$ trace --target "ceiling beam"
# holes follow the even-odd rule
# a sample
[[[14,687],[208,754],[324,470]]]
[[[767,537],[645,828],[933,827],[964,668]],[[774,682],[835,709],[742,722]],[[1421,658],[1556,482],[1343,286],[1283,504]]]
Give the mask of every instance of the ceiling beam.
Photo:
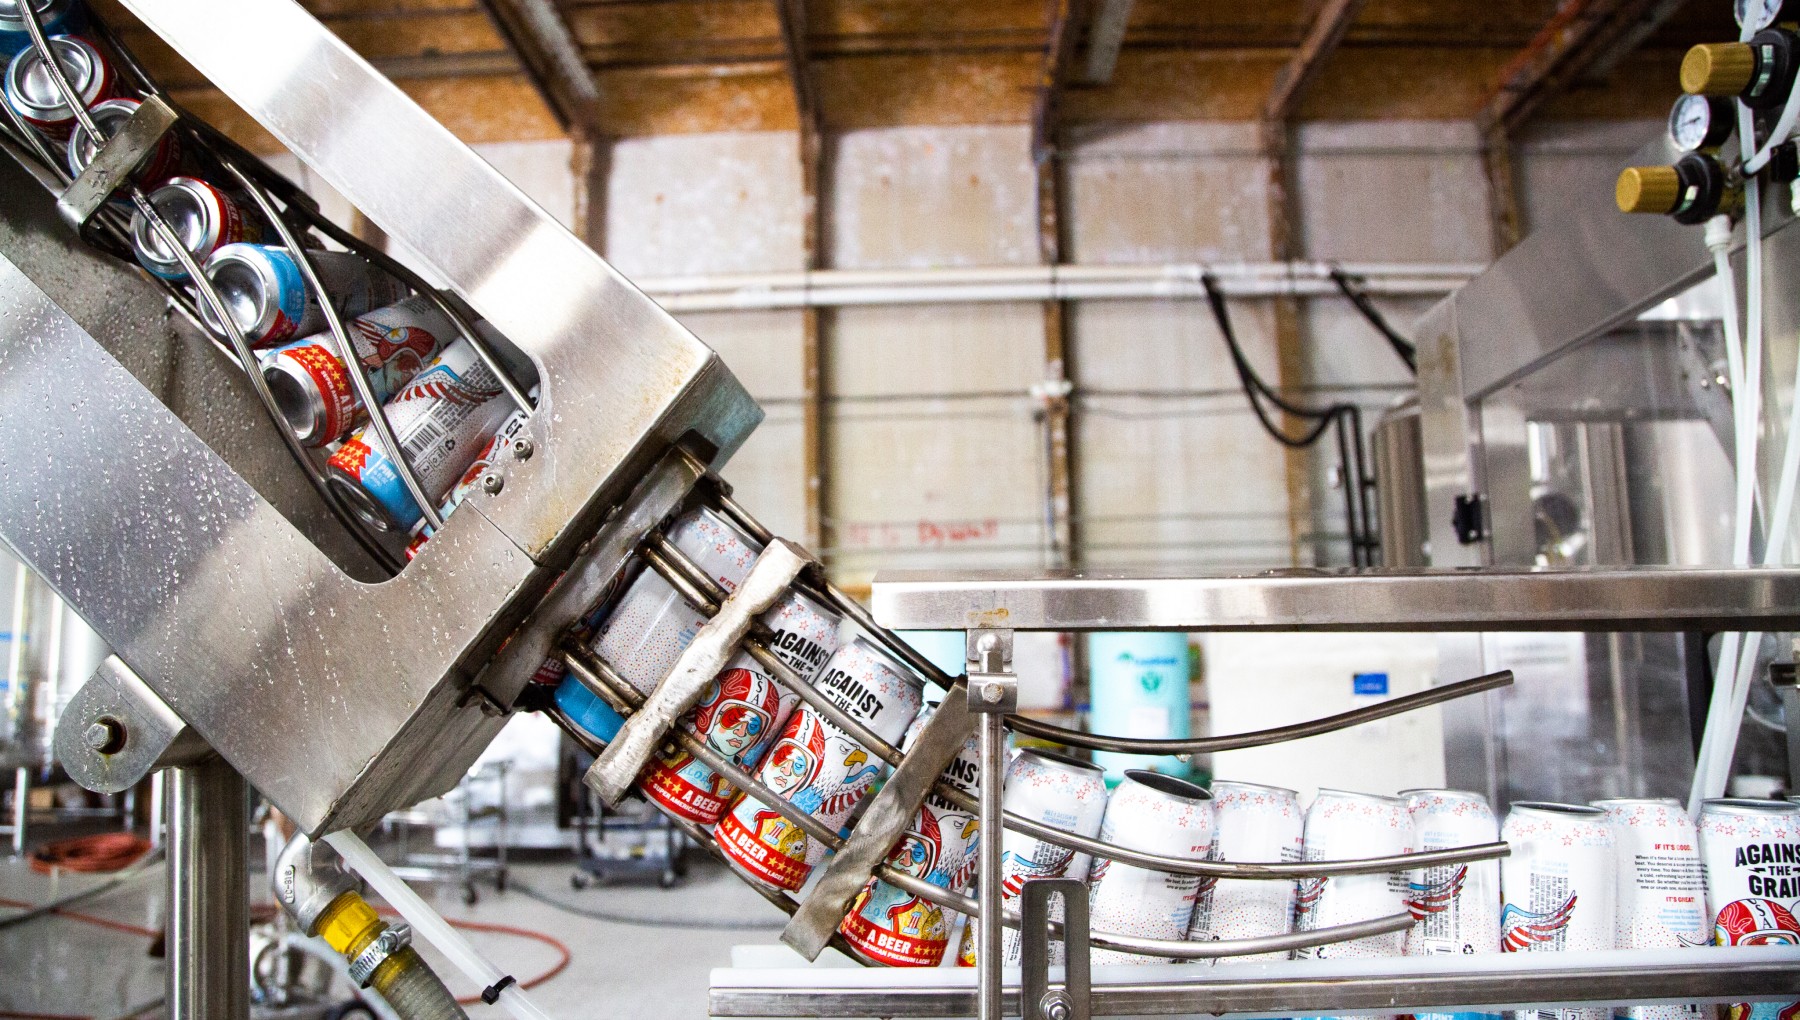
[[[1082,76],[1084,83],[1092,85],[1106,85],[1112,80],[1135,0],[1098,0],[1088,29],[1088,43]]]
[[[818,100],[817,88],[808,46],[808,21],[805,0],[774,0],[782,37],[783,53],[792,87],[802,136],[810,134],[816,140],[822,127],[822,117]]]
[[[1499,83],[1476,114],[1477,126],[1485,138],[1515,135],[1544,104],[1566,91],[1598,65],[1609,65],[1623,56],[1622,42],[1640,41],[1673,12],[1677,5],[1657,0],[1569,0],[1501,71]]]
[[[591,138],[603,136],[599,116],[599,88],[570,28],[553,0],[480,0],[496,27],[525,67],[526,73],[561,126],[572,133]]]
[[[1327,59],[1342,41],[1352,22],[1363,7],[1365,0],[1325,0],[1299,46],[1279,73],[1263,108],[1263,121],[1270,124],[1284,124],[1293,118],[1306,91],[1316,79]]]

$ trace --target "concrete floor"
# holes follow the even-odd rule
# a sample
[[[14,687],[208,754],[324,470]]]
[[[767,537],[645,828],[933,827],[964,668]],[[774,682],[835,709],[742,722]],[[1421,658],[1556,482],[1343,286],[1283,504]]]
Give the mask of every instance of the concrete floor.
[[[558,1020],[592,1017],[705,1017],[710,968],[727,965],[732,945],[775,944],[782,916],[733,875],[694,854],[688,879],[675,890],[663,891],[653,885],[570,888],[571,863],[518,863],[512,870],[513,887],[503,894],[483,885],[478,904],[466,908],[455,885],[420,887],[445,916],[509,925],[547,934],[568,946],[572,961],[560,975],[531,990],[532,999]],[[164,963],[147,955],[150,938],[57,916],[44,916],[0,931],[0,1016],[115,1017],[162,994]],[[149,929],[162,927],[167,878],[159,867],[156,874],[73,907],[86,914]],[[47,877],[33,873],[21,860],[0,857],[0,898],[37,904],[95,884],[96,876]],[[537,940],[471,931],[467,937],[489,958],[523,980],[555,963],[555,951]],[[556,904],[649,922],[703,921],[768,922],[751,930],[709,931],[657,923],[625,923],[579,917],[524,894],[527,887]],[[506,1016],[501,1009],[477,1004],[468,1008],[472,1020]],[[475,989],[452,978],[451,987],[461,995]],[[435,966],[442,961],[426,949]],[[267,900],[256,880],[258,898]]]

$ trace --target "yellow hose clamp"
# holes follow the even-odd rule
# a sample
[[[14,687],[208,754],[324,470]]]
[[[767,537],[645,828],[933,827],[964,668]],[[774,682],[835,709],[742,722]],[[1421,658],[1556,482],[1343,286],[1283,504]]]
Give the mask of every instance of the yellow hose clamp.
[[[349,976],[358,988],[368,989],[377,969],[392,956],[410,946],[413,932],[408,924],[398,924],[383,931],[364,948],[349,964]]]

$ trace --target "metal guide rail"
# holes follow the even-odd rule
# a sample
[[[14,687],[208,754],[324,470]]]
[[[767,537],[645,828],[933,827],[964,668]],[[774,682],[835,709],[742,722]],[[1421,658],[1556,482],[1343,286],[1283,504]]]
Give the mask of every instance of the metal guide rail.
[[[1504,857],[1508,847],[1499,843],[1357,860],[1258,863],[1184,859],[1141,851],[1065,831],[998,809],[1003,757],[984,760],[978,796],[950,781],[945,769],[980,719],[995,746],[1004,749],[1005,724],[1028,722],[1001,711],[982,713],[977,706],[1011,708],[1008,700],[992,698],[990,683],[1010,669],[1009,641],[971,639],[978,651],[967,678],[945,675],[824,578],[822,568],[802,551],[775,537],[732,499],[724,484],[710,477],[695,488],[683,511],[714,510],[764,548],[742,583],[728,590],[659,528],[651,531],[637,551],[639,561],[706,619],[671,672],[647,694],[597,651],[596,621],[569,633],[557,649],[569,677],[625,719],[610,744],[587,730],[541,690],[523,704],[544,711],[597,759],[587,782],[605,798],[617,802],[643,767],[645,750],[625,749],[633,725],[651,725],[650,746],[668,746],[691,757],[834,853],[824,875],[804,899],[758,886],[760,893],[792,916],[782,940],[811,959],[829,945],[868,963],[838,932],[859,893],[874,878],[945,909],[973,917],[1000,916],[1004,927],[1021,928],[1020,913],[909,874],[886,859],[928,794],[967,812],[982,814],[987,831],[1012,830],[1079,853],[1176,874],[1273,881],[1332,875],[1374,874]],[[786,690],[894,771],[846,836],[778,793],[677,720],[699,700],[699,689],[657,709],[693,657],[710,679],[725,656],[740,648]],[[947,695],[905,753],[841,707],[837,700],[793,671],[771,647],[771,635],[752,618],[790,588],[843,614],[866,637]],[[1511,674],[1502,672],[1304,724],[1198,741],[1132,741],[1033,723],[1033,730],[1074,748],[1124,747],[1164,754],[1254,746],[1336,730],[1511,684]],[[1196,960],[1290,950],[1405,930],[1414,922],[1409,913],[1260,938],[1207,941],[1155,939],[1115,932],[1066,933],[1058,922],[1041,924],[1041,937],[1171,960]],[[712,833],[676,817],[684,832],[714,855],[721,855]],[[1000,890],[997,864],[983,862],[981,889]],[[998,989],[998,965],[979,968],[985,982]],[[730,636],[722,647],[699,653],[717,631]],[[615,601],[589,617],[601,622],[620,604]],[[623,576],[611,586],[616,596],[624,588]]]

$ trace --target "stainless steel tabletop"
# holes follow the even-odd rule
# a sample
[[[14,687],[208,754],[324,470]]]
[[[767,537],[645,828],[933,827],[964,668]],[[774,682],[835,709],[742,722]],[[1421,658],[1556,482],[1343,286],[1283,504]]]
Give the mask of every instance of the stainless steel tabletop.
[[[1596,631],[1785,630],[1800,626],[1800,570],[1761,568],[1641,568],[1549,569],[1502,568],[1421,570],[1289,569],[1247,573],[1183,576],[1092,571],[1052,573],[1011,570],[960,572],[889,571],[876,576],[873,586],[873,613],[881,624],[892,629],[953,630],[996,628],[1067,631],[1108,629],[1345,631],[1556,630]]]

